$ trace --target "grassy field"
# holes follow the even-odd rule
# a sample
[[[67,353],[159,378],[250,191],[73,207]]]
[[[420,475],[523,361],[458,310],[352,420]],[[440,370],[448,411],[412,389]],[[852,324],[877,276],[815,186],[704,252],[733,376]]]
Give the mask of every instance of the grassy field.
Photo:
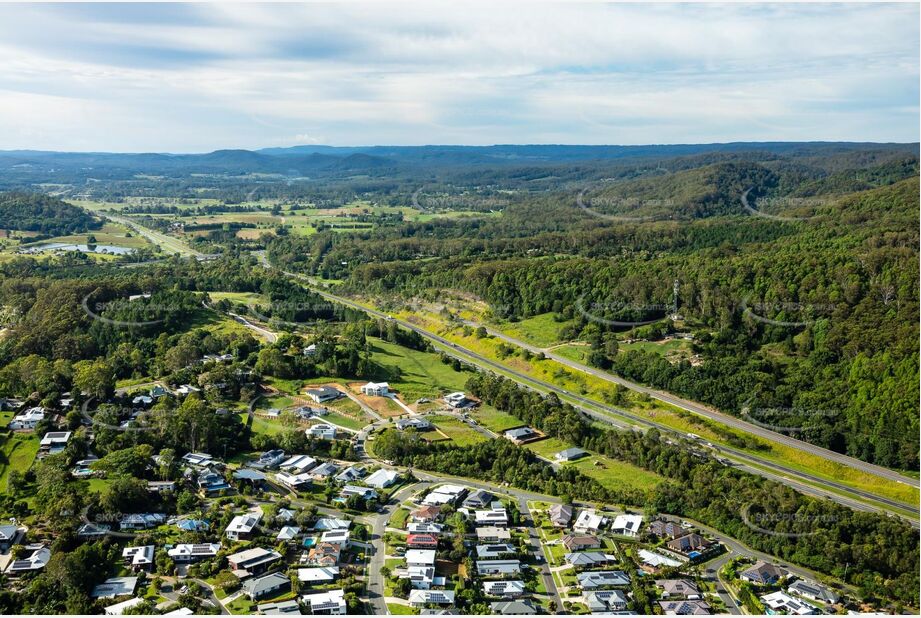
[[[372,360],[382,368],[380,375],[374,378],[388,381],[393,389],[400,393],[405,403],[409,404],[422,397],[433,398],[447,392],[463,390],[468,374],[456,371],[449,365],[443,364],[437,354],[413,350],[377,339],[371,338],[372,350]]]
[[[387,603],[387,608],[389,613],[395,615],[415,615],[419,614],[419,610],[410,606],[401,604],[393,603]]]
[[[6,491],[9,473],[14,470],[23,473],[28,471],[39,449],[39,438],[33,433],[11,433],[0,438],[1,442],[0,447],[0,490]]]
[[[27,247],[33,244],[61,243],[76,244],[87,244],[89,235],[95,237],[97,245],[110,245],[128,248],[154,247],[146,239],[122,225],[111,222],[106,222],[101,229],[89,231],[85,233],[61,236],[43,240],[36,243],[23,243],[22,247]]]
[[[500,340],[493,338],[478,339],[474,336],[465,336],[462,329],[449,327],[443,320],[431,314],[400,312],[399,317],[434,332],[488,358],[495,359],[520,372],[552,383],[564,389],[590,397],[600,402],[613,386],[609,381],[567,367],[551,359],[539,360],[535,358],[527,360],[519,356],[502,357],[499,351]],[[765,447],[753,453],[762,458],[801,471],[836,481],[914,506],[919,501],[919,490],[915,487],[882,478],[773,441],[757,438],[726,426],[720,426],[720,432],[753,439]],[[683,415],[677,408],[658,401],[642,401],[640,397],[630,394],[624,408],[683,433],[695,433],[715,444],[726,444],[726,439],[708,427],[703,418]]]
[[[498,410],[489,405],[482,405],[469,414],[487,428],[497,433],[500,433],[508,429],[520,426],[522,423],[519,419],[507,413]]]
[[[561,341],[559,333],[566,326],[572,323],[572,320],[560,322],[555,321],[551,312],[514,322],[496,322],[489,325],[512,337],[540,347],[548,347]]]
[[[452,442],[459,446],[467,446],[488,440],[487,437],[481,434],[459,419],[449,416],[440,416],[437,415],[428,417],[440,431],[448,436]]]

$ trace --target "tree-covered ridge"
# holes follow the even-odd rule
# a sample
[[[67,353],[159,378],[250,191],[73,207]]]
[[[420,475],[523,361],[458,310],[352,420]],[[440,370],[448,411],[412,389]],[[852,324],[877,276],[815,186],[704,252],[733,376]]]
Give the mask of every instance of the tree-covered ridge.
[[[57,198],[39,193],[9,192],[0,194],[0,228],[21,231],[39,232],[43,236],[61,236],[102,228],[102,222],[84,210],[69,204]]]

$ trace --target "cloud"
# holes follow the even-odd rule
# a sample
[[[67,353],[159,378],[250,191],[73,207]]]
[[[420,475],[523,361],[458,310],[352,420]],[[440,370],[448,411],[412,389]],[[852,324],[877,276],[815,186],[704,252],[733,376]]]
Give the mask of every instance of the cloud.
[[[0,108],[0,148],[189,151],[291,144],[293,135],[338,144],[509,143],[667,143],[748,140],[918,140],[919,8],[911,4],[653,5],[615,4],[376,4],[178,4],[0,5],[0,89],[6,93]]]

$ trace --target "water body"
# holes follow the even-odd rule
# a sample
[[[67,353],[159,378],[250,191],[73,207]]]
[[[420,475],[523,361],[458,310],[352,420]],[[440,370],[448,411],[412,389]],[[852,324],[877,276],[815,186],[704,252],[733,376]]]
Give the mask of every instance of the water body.
[[[48,251],[78,251],[86,253],[96,253],[116,255],[127,255],[133,253],[135,249],[118,246],[103,244],[90,245],[84,244],[56,243],[46,243],[27,248],[21,250],[21,252],[33,254]]]

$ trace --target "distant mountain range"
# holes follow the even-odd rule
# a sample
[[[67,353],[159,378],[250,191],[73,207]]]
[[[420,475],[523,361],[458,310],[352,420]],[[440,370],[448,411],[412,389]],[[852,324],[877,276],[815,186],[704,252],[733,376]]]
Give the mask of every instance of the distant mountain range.
[[[639,146],[531,145],[456,146],[449,145],[340,147],[312,145],[252,150],[233,149],[201,154],[72,152],[34,151],[26,150],[0,151],[0,170],[21,172],[78,171],[92,175],[98,172],[105,178],[132,173],[161,174],[172,176],[195,174],[278,174],[286,176],[317,176],[371,173],[378,174],[409,168],[431,167],[436,168],[497,166],[537,166],[578,162],[605,161],[650,160],[706,154],[728,155],[749,152],[772,156],[809,156],[884,150],[918,154],[918,143],[901,144],[831,142],[739,142],[720,144],[646,145]]]

